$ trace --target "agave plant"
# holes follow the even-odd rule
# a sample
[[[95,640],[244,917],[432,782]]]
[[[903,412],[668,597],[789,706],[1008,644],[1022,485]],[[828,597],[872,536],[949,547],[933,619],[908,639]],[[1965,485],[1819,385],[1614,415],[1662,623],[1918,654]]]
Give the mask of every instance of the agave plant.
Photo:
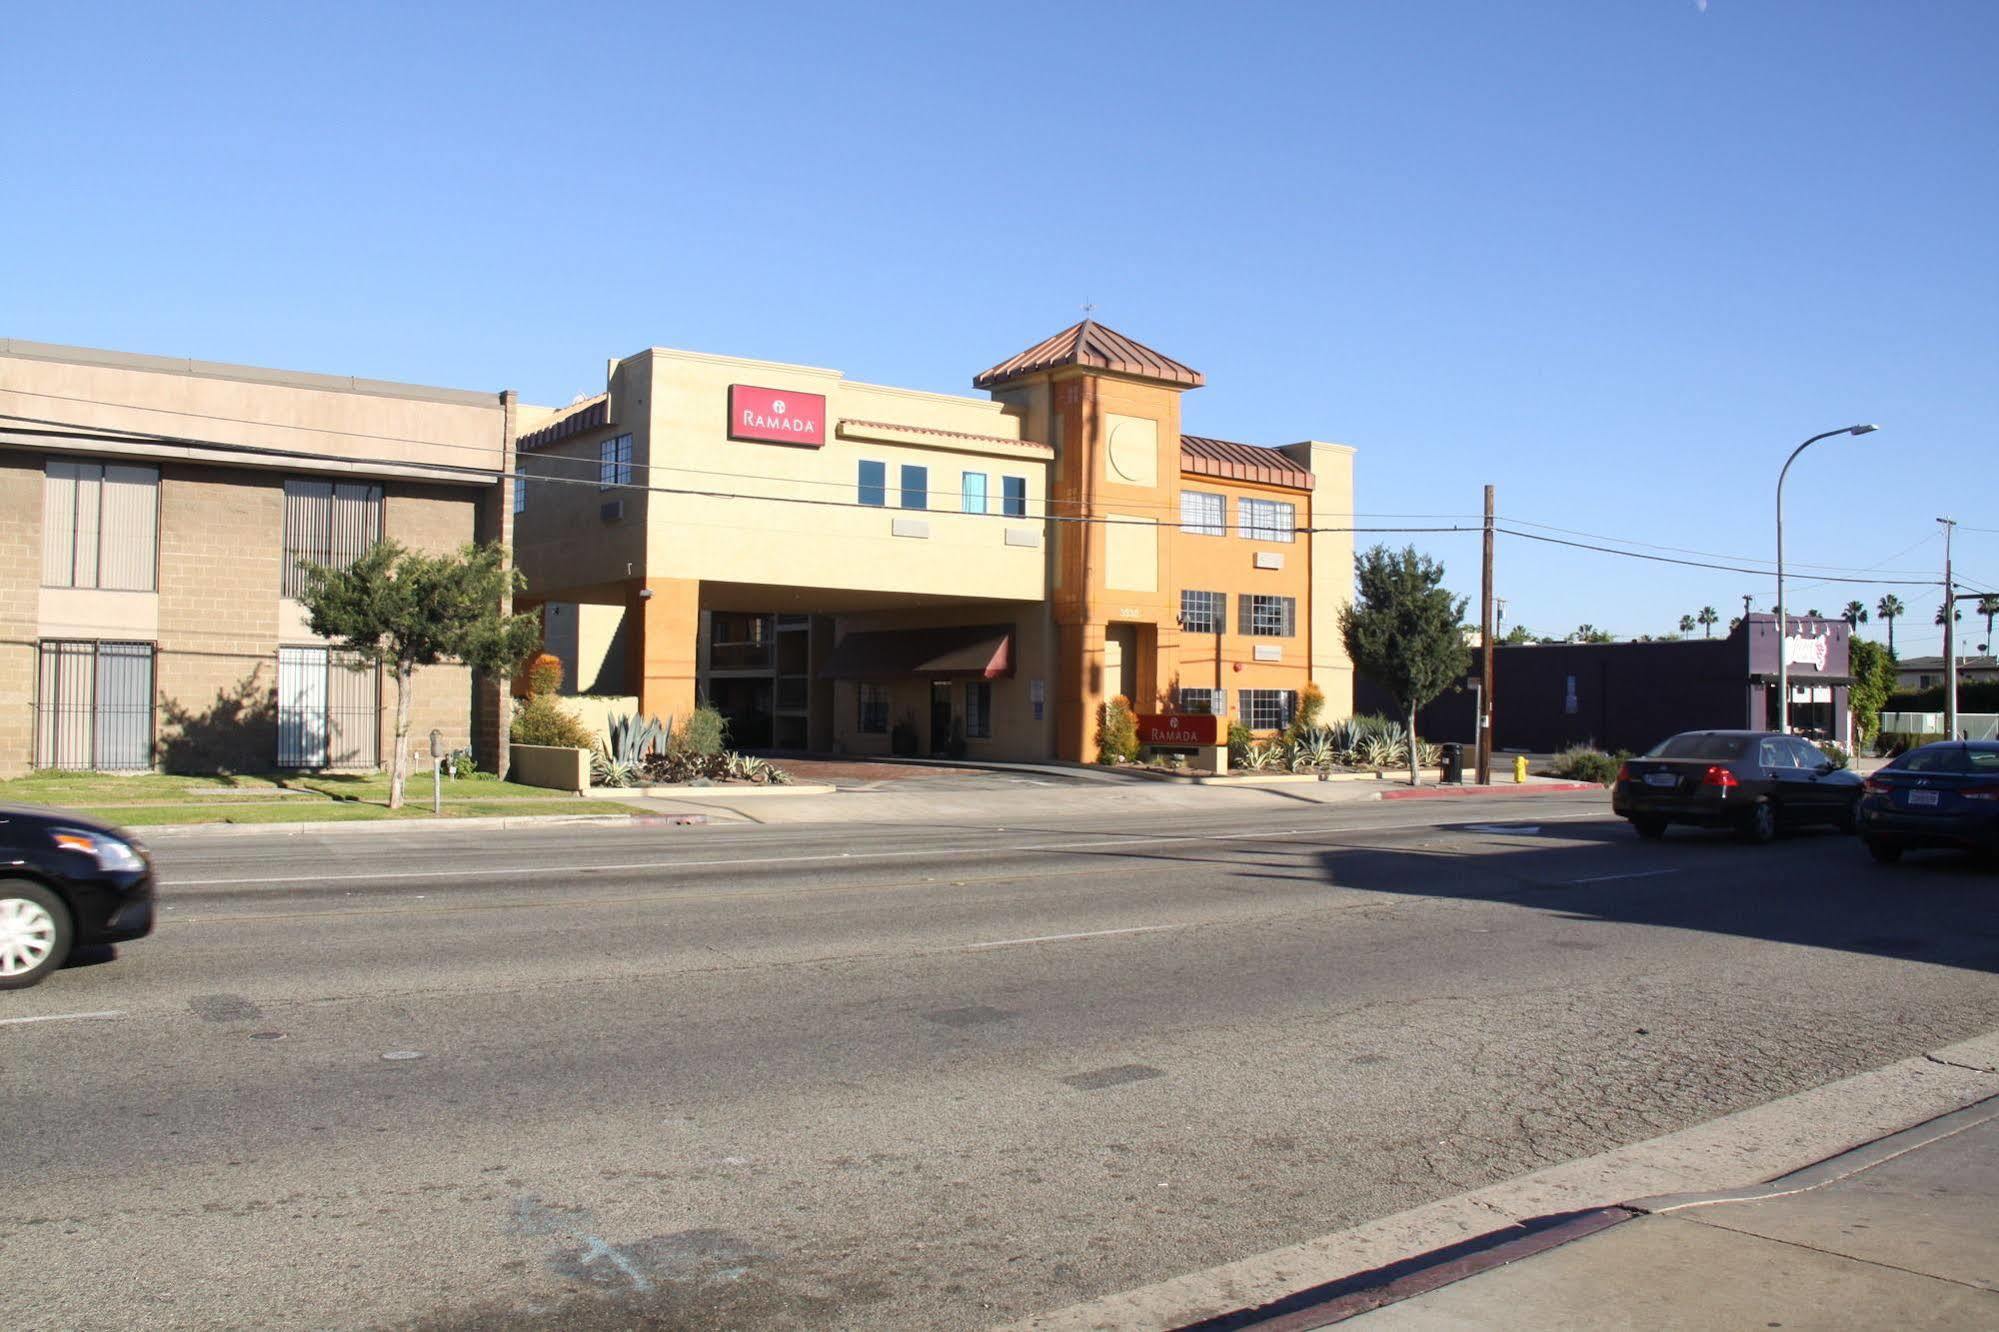
[[[1330,767],[1338,758],[1332,733],[1327,728],[1313,728],[1302,735],[1292,752],[1292,771],[1318,770]]]
[[[1345,764],[1356,764],[1360,762],[1360,752],[1367,736],[1367,729],[1359,718],[1351,718],[1330,729],[1330,740],[1336,761]]]
[[[1418,766],[1427,768],[1437,766],[1441,760],[1441,746],[1437,744],[1419,740],[1416,745]]]
[[[1271,741],[1253,742],[1244,753],[1241,764],[1246,770],[1258,772],[1275,770],[1283,765],[1284,757],[1281,745]]]
[[[612,715],[607,719],[605,736],[600,739],[591,763],[593,783],[600,786],[621,787],[635,785],[641,779],[649,756],[666,751],[672,728],[671,718],[663,720],[634,713]]]
[[[1406,741],[1399,735],[1384,734],[1373,734],[1364,740],[1359,752],[1364,765],[1378,769],[1384,769],[1407,762],[1408,753]]]

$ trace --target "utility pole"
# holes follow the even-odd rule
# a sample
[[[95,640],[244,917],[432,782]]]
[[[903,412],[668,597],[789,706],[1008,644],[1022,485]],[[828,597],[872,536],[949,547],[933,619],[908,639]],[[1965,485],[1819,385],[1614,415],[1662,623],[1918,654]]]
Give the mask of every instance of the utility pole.
[[[1492,717],[1497,642],[1495,633],[1494,602],[1495,490],[1489,483],[1484,488],[1483,556],[1482,567],[1481,655],[1482,677],[1479,698],[1476,761],[1476,780],[1479,785],[1490,785],[1493,736]]]
[[[1941,516],[1938,520],[1944,530],[1944,596],[1943,609],[1945,685],[1945,731],[1948,739],[1958,739],[1957,672],[1954,626],[1956,613],[1956,601],[1953,577],[1951,547],[1955,519]]]
[[[1742,597],[1744,608],[1743,622],[1746,626],[1751,610],[1752,594],[1746,594]]]

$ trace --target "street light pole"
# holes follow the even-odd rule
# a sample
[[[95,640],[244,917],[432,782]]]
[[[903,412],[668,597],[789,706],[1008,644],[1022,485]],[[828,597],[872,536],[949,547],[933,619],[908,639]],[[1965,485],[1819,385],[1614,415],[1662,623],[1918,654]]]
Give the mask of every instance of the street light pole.
[[[1957,665],[1954,627],[1956,612],[1956,602],[1951,553],[1951,540],[1956,522],[1949,517],[1940,517],[1938,521],[1944,528],[1944,590],[1943,611],[1946,737],[1951,740],[1958,739],[1957,684]]]
[[[1777,549],[1776,561],[1777,595],[1776,613],[1778,634],[1778,693],[1776,730],[1782,734],[1789,734],[1788,713],[1789,694],[1788,675],[1788,620],[1784,592],[1783,501],[1783,486],[1791,465],[1811,445],[1824,439],[1843,434],[1858,436],[1875,431],[1878,427],[1872,424],[1863,424],[1824,432],[1808,439],[1793,450],[1780,472],[1776,495],[1776,527]]]

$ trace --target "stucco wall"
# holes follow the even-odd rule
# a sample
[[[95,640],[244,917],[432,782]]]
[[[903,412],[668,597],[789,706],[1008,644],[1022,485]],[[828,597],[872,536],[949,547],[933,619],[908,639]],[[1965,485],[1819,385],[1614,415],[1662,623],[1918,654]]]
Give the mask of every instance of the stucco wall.
[[[0,453],[0,777],[19,775],[32,764],[34,732],[35,647],[42,554],[41,536],[42,474],[39,459]]]

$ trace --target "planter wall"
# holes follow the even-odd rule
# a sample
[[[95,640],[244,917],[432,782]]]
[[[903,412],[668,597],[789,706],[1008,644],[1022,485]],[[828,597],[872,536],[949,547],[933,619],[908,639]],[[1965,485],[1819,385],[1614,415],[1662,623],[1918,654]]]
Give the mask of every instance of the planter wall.
[[[579,748],[514,744],[510,746],[511,760],[510,780],[517,783],[578,794],[587,793],[590,787],[590,751]]]

